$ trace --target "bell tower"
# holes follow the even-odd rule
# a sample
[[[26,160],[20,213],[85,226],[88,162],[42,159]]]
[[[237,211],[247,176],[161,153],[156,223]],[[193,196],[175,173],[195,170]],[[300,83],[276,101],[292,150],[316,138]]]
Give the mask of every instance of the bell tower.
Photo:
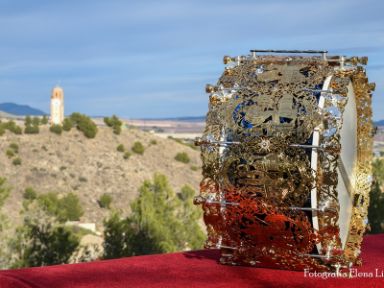
[[[62,88],[58,86],[57,86],[53,88],[51,96],[51,111],[50,124],[53,125],[62,125],[62,124],[64,120],[64,93]]]

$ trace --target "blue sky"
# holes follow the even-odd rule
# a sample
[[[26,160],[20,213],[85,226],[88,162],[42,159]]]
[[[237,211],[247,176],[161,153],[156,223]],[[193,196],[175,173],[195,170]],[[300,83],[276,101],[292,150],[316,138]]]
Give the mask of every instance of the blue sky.
[[[369,56],[368,74],[371,82],[376,82],[377,88],[374,94],[374,119],[384,119],[384,101],[382,95],[384,91],[384,0],[341,0],[325,1],[299,0],[251,1],[205,0],[187,1],[79,0],[53,1],[43,0],[0,0],[0,102],[13,102],[27,104],[48,111],[50,91],[55,84],[60,83],[65,90],[66,113],[77,111],[92,115],[117,115],[132,118],[199,116],[206,114],[208,98],[203,89],[206,83],[215,83],[223,69],[222,55],[245,55],[251,49],[326,49],[335,54]]]

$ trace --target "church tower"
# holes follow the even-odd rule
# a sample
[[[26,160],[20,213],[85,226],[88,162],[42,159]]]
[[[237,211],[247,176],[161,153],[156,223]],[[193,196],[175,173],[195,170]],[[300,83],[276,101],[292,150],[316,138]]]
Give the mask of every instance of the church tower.
[[[57,86],[53,88],[51,96],[51,113],[50,124],[53,125],[62,125],[62,124],[64,120],[64,93],[62,88],[58,86]]]

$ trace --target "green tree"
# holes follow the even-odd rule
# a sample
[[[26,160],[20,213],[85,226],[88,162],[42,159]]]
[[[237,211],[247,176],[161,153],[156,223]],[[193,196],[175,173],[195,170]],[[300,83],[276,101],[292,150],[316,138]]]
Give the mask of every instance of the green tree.
[[[159,174],[155,174],[152,181],[145,181],[139,190],[139,197],[131,203],[131,215],[123,219],[118,214],[114,213],[111,217],[104,222],[105,231],[104,232],[104,258],[108,259],[127,256],[171,252],[189,249],[197,249],[203,246],[204,235],[197,223],[201,215],[200,210],[183,201],[191,203],[194,193],[191,188],[183,188],[179,196],[175,193],[169,184],[166,176]],[[185,209],[190,209],[193,211],[185,211]]]
[[[379,182],[376,181],[374,184],[372,189],[370,193],[370,204],[368,210],[368,215],[370,227],[371,230],[370,233],[380,233],[384,232],[384,196],[380,188]]]
[[[50,192],[45,194],[40,195],[37,199],[40,206],[49,215],[56,217],[60,222],[73,221],[78,221],[84,213],[80,200],[77,195],[72,193],[68,193],[67,195],[60,199],[58,198],[57,193]]]
[[[61,225],[56,225],[49,222],[45,222],[41,223],[32,221],[25,219],[23,226],[18,229],[17,234],[17,240],[13,245],[13,249],[16,255],[16,260],[12,267],[32,267],[64,264],[69,262],[69,260],[78,247],[80,242],[78,238],[71,230]]]
[[[384,160],[379,158],[376,158],[372,163],[372,168],[373,172],[374,180],[379,182],[382,183],[383,183],[384,179]]]
[[[181,189],[181,192],[177,194],[179,199],[182,204],[182,208],[180,212],[180,218],[183,223],[183,227],[190,227],[181,231],[184,233],[183,237],[188,243],[189,248],[197,249],[202,247],[202,244],[205,240],[205,235],[201,229],[198,220],[202,217],[202,213],[200,209],[196,209],[196,207],[193,203],[193,199],[196,194],[193,188],[188,185],[184,185]]]
[[[57,215],[58,219],[64,222],[65,221],[79,221],[81,216],[85,213],[84,212],[78,196],[72,193],[69,193],[61,199],[59,201],[59,205]]]
[[[0,178],[0,209],[1,209],[5,202],[5,201],[8,197],[10,193],[10,191],[8,187],[6,187],[6,179],[4,178]],[[0,232],[1,230],[1,221],[0,223]]]
[[[4,233],[4,231],[7,227],[7,217],[1,213],[1,209],[5,203],[6,199],[8,198],[10,193],[10,189],[6,186],[6,179],[4,178],[0,178],[0,236],[1,234],[0,241],[0,269],[5,268],[7,267],[8,263],[6,252],[7,248],[8,240],[7,233]]]
[[[70,117],[75,127],[80,131],[88,138],[95,138],[95,137],[97,133],[97,127],[95,123],[88,116],[78,113],[72,113]]]
[[[368,217],[370,228],[371,229],[370,233],[384,233],[384,194],[381,189],[384,179],[384,160],[379,159],[375,159],[372,164],[373,172],[373,183],[372,188],[370,194],[370,202],[368,210]]]

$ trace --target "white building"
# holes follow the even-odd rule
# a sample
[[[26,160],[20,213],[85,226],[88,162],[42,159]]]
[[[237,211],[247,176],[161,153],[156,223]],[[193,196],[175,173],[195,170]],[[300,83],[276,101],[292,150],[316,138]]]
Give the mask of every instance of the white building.
[[[62,125],[62,124],[64,120],[64,93],[62,88],[58,86],[57,86],[53,88],[51,98],[51,111],[50,124],[53,125]]]

